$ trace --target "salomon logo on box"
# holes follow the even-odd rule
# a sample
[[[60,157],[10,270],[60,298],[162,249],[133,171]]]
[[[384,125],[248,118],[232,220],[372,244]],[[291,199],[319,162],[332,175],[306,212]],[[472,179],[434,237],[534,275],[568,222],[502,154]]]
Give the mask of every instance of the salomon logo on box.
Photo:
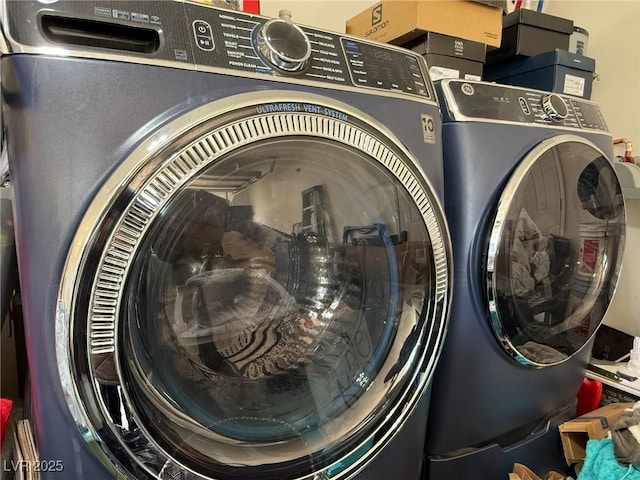
[[[381,4],[372,9],[371,16],[371,28],[365,32],[365,37],[368,37],[385,28],[389,25],[389,20],[383,21],[383,15],[382,11],[383,5]]]
[[[372,9],[372,13],[371,24],[373,27],[382,21],[382,11],[383,5],[381,4]]]

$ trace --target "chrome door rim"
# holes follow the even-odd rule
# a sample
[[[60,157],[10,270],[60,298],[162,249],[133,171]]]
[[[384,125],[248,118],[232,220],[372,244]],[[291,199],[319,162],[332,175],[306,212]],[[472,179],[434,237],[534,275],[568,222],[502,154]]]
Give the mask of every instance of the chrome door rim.
[[[603,158],[607,158],[606,154],[591,142],[582,137],[562,134],[542,141],[529,151],[510,176],[498,202],[495,216],[492,224],[487,251],[486,272],[486,284],[487,298],[491,327],[504,350],[515,360],[522,365],[537,368],[545,368],[564,363],[577,354],[589,343],[595,332],[584,342],[583,346],[571,355],[564,359],[553,363],[539,363],[528,358],[519,351],[503,328],[503,324],[497,305],[498,300],[496,271],[496,259],[504,229],[505,220],[509,212],[513,198],[534,164],[549,150],[559,145],[567,143],[578,143],[588,146],[600,154]]]
[[[234,149],[258,141],[264,136],[310,135],[332,139],[364,152],[377,160],[396,176],[410,193],[423,217],[432,242],[436,277],[434,319],[425,335],[417,370],[411,373],[418,388],[407,385],[399,405],[394,407],[379,428],[366,439],[376,437],[376,446],[334,478],[348,478],[364,467],[385,444],[413,410],[433,371],[442,343],[448,317],[452,273],[449,237],[440,206],[427,179],[417,162],[394,135],[371,118],[344,104],[316,95],[293,93],[257,92],[224,99],[198,108],[161,127],[138,147],[109,178],[88,208],[69,251],[60,288],[56,317],[56,350],[61,381],[70,410],[79,428],[101,447],[100,460],[111,468],[121,469],[122,459],[115,458],[109,446],[101,439],[89,409],[105,410],[99,398],[91,398],[92,405],[86,405],[87,400],[80,392],[77,380],[81,375],[75,361],[83,353],[74,347],[74,332],[84,320],[76,318],[77,297],[80,286],[77,274],[86,268],[88,253],[116,201],[126,195],[128,204],[116,217],[117,226],[111,228],[109,238],[100,254],[99,267],[92,283],[91,299],[92,309],[86,321],[88,355],[113,354],[119,377],[123,378],[116,346],[119,306],[129,265],[128,260],[135,251],[137,239],[142,238],[155,213],[189,180],[204,168]],[[237,122],[226,123],[178,149],[178,153],[166,158],[161,155],[163,151],[200,126],[243,108],[277,104],[297,104],[319,104],[343,112],[365,124],[392,143],[390,147],[365,131],[338,119],[300,112],[257,113]],[[175,461],[155,444],[158,453],[169,465]],[[161,472],[153,472],[138,464],[152,478],[160,478]],[[304,479],[320,479],[324,473],[320,470]],[[129,451],[125,456],[133,462],[135,456]],[[187,466],[178,464],[179,468],[189,471]],[[208,478],[192,472],[198,478]],[[436,353],[426,358],[429,351]]]

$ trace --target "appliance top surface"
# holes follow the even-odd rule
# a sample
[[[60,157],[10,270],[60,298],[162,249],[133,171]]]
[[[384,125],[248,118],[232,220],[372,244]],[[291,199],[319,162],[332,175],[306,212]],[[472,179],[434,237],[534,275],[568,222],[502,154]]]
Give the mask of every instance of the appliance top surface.
[[[563,129],[610,135],[599,106],[593,102],[575,97],[532,89],[486,82],[450,79],[437,82],[437,87],[444,112],[445,122],[483,122]]]
[[[277,19],[214,7],[191,1],[175,0],[127,0],[79,1],[71,0],[49,1],[3,0],[0,6],[2,33],[0,48],[3,54],[24,53],[100,59],[165,66],[182,69],[213,72],[284,82],[312,85],[393,97],[433,104],[437,103],[424,59],[418,54],[395,46],[380,44],[341,34],[295,24],[286,14]]]

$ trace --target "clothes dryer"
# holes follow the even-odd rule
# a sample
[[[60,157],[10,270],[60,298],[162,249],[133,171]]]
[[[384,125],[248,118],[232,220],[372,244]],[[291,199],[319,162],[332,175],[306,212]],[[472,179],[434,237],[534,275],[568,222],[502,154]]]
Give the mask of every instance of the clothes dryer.
[[[451,322],[440,364],[435,374],[427,434],[427,466],[424,473],[431,480],[452,478],[482,480],[505,478],[515,462],[525,463],[543,476],[548,470],[566,468],[557,425],[575,415],[575,401],[589,358],[594,333],[600,324],[615,289],[623,250],[625,215],[621,189],[613,168],[612,140],[598,106],[590,101],[544,92],[489,83],[444,80],[437,86],[444,116],[443,135],[445,166],[445,209],[451,230],[455,269],[455,280]]]
[[[57,471],[41,472],[44,478],[87,479],[308,479],[341,478],[386,479],[395,474],[418,479],[422,461],[428,385],[445,333],[450,292],[451,259],[447,227],[438,201],[442,194],[441,127],[437,102],[423,60],[411,52],[294,24],[287,13],[277,20],[183,1],[102,1],[12,2],[3,3],[2,95],[15,209],[16,238],[27,335],[33,420],[40,457]]]

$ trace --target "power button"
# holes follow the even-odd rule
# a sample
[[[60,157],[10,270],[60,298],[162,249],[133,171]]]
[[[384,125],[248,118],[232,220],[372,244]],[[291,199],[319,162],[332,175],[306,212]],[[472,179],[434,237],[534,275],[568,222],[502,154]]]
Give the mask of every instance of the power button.
[[[193,22],[193,29],[196,42],[197,46],[202,50],[207,51],[212,51],[214,48],[214,43],[213,39],[211,26],[206,22],[202,20],[197,20]]]

